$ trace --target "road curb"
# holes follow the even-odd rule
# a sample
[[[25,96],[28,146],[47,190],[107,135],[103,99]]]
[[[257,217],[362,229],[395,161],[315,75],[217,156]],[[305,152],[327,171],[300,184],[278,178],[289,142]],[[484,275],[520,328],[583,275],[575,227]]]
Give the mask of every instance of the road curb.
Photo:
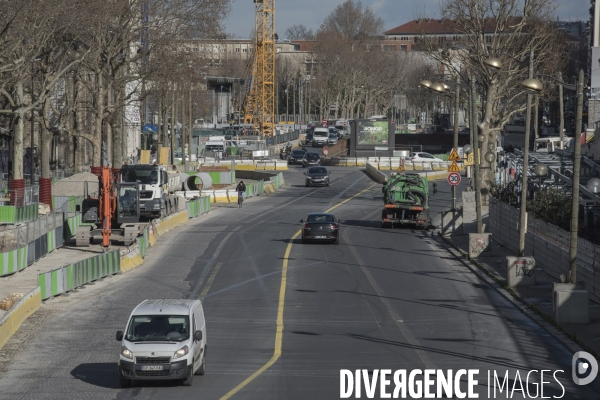
[[[437,234],[441,241],[436,240],[434,232],[431,236],[439,243],[451,254],[479,278],[485,282],[514,306],[549,333],[554,338],[573,353],[584,350],[598,358],[597,354],[586,345],[575,340],[557,324],[549,322],[548,320],[553,321],[552,317],[536,308],[535,306],[522,300],[516,293],[509,289],[505,289],[485,266],[473,259],[470,259],[467,254],[460,249],[450,240],[446,238],[438,231]]]

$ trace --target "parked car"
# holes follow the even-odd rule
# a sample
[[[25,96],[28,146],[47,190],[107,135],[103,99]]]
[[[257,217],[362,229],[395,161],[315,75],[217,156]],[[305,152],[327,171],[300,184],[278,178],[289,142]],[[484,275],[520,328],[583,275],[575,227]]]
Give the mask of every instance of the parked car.
[[[179,163],[183,162],[183,156],[181,152],[175,152],[174,154],[174,158],[175,162]],[[191,161],[197,161],[197,157],[196,154],[192,154],[191,157]],[[185,161],[189,161],[190,158],[189,157],[187,153],[185,153]]]
[[[288,155],[287,160],[288,165],[291,164],[301,163],[303,158],[307,151],[299,149],[294,149],[296,150],[292,150],[290,154]]]
[[[330,132],[329,134],[328,141],[328,145],[332,145],[337,144],[338,140],[338,136],[337,133]]]
[[[326,168],[321,166],[317,166],[315,167],[310,167],[307,172],[305,172],[306,177],[305,180],[305,186],[311,186],[318,185],[329,186],[329,174]]]
[[[321,165],[320,156],[318,153],[312,152],[307,152],[304,156],[302,160],[302,166],[304,167],[315,166],[319,166]]]
[[[134,380],[181,380],[186,387],[192,385],[194,375],[205,375],[205,361],[207,346],[205,318],[200,300],[166,299],[160,300],[145,300],[133,310],[124,331],[116,331],[116,340],[121,343],[118,366],[119,383],[121,387],[129,387]]]
[[[302,227],[302,243],[306,243],[310,240],[319,241],[330,241],[336,244],[339,244],[339,226],[341,221],[338,221],[334,215],[330,213],[309,213],[304,219],[300,220]]]
[[[432,155],[428,153],[422,152],[417,152],[413,153],[410,153],[408,158],[410,161],[425,162],[443,162],[443,160]]]

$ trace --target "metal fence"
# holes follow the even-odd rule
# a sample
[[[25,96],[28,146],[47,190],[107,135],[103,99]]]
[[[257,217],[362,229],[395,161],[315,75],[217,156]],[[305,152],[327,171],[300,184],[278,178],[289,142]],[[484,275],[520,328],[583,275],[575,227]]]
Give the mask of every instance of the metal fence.
[[[532,218],[528,218],[525,240],[525,251],[526,255],[535,257],[537,263],[544,271],[558,280],[561,274],[567,275],[569,267],[569,257],[570,233],[543,221]],[[490,197],[489,218],[490,232],[497,241],[514,252],[518,252],[519,234],[518,226],[519,220],[519,210]],[[577,264],[577,276],[584,284],[590,295],[590,299],[596,302],[600,302],[600,246],[595,245],[588,241],[578,238]]]
[[[39,185],[34,185],[32,186],[23,188],[15,189],[10,189],[9,194],[10,198],[3,198],[3,205],[13,205],[17,207],[22,207],[39,203]]]

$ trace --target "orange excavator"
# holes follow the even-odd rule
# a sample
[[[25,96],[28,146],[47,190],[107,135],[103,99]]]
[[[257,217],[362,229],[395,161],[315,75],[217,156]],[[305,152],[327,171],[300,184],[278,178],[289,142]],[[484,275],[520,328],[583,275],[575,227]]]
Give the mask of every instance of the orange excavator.
[[[120,169],[110,168],[105,161],[103,167],[91,167],[92,173],[98,176],[99,189],[96,197],[86,193],[81,210],[78,205],[76,210],[82,212],[82,223],[91,228],[86,230],[84,226],[79,227],[76,234],[76,246],[89,246],[92,238],[102,236],[102,249],[108,248],[112,241],[122,242],[126,245],[131,244],[142,230],[145,224],[138,223],[140,219],[139,200],[139,188],[137,183],[120,183]]]

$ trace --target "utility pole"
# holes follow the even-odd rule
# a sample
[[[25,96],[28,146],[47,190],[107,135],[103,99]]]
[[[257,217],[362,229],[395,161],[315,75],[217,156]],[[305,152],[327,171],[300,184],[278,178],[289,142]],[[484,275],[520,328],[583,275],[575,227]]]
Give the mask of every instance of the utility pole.
[[[560,144],[560,148],[564,150],[564,107],[563,90],[563,86],[560,84],[558,85],[559,89],[559,99],[560,119],[559,128]],[[560,71],[558,74],[558,80],[562,82],[562,74]]]
[[[576,283],[577,261],[578,217],[579,219],[579,192],[580,170],[581,146],[582,120],[583,99],[584,77],[584,71],[581,69],[579,73],[579,78],[577,88],[577,101],[576,122],[573,166],[572,193],[571,223],[569,257],[569,283]]]
[[[527,225],[526,203],[527,199],[527,182],[528,160],[529,146],[530,130],[531,116],[532,94],[528,92],[527,95],[527,117],[526,117],[523,154],[522,187],[520,207],[519,238],[519,255],[520,257],[524,256],[525,248],[525,236]],[[533,79],[533,65],[534,53],[532,49],[530,53],[529,73],[528,78]]]

